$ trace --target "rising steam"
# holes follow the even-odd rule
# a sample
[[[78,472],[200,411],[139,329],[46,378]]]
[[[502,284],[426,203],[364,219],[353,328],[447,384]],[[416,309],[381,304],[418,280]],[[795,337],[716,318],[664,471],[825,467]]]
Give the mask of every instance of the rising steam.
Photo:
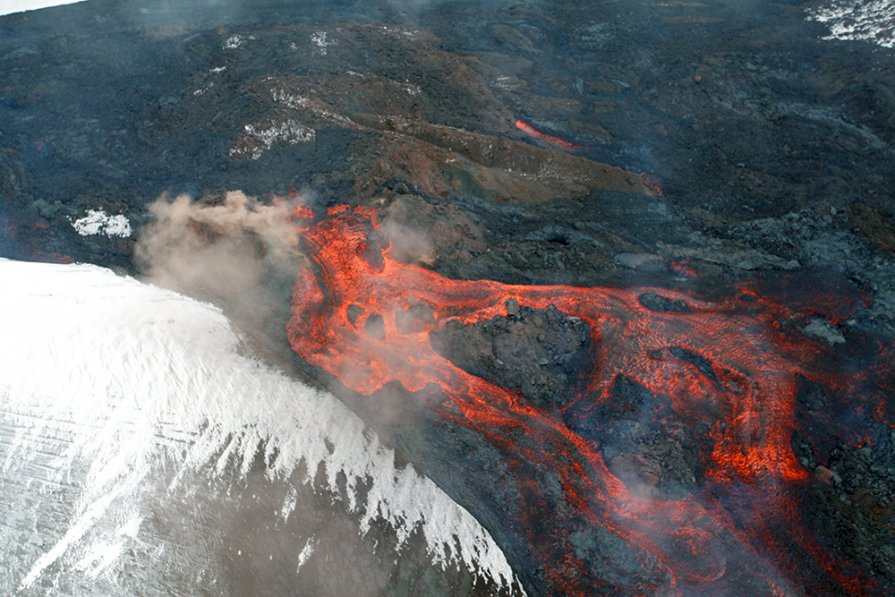
[[[294,276],[298,251],[298,235],[289,218],[290,205],[285,202],[265,205],[237,191],[228,193],[221,199],[194,200],[184,194],[172,200],[163,196],[148,207],[155,220],[141,230],[135,252],[137,265],[147,280],[157,285],[216,303],[233,315],[268,312],[272,300],[270,280]]]

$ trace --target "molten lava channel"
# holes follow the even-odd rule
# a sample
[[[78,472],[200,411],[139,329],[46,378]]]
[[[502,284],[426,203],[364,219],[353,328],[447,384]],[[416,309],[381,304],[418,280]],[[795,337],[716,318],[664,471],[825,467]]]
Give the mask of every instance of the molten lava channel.
[[[785,307],[744,287],[729,299],[712,303],[669,289],[509,285],[491,281],[452,280],[416,265],[396,261],[379,234],[376,210],[338,205],[313,224],[309,210],[297,212],[310,261],[298,274],[292,297],[292,317],[286,328],[292,348],[301,358],[329,373],[354,392],[369,396],[395,381],[414,394],[437,388],[442,400],[434,407],[440,417],[477,432],[502,453],[517,485],[521,520],[544,580],[556,594],[791,594],[814,590],[859,594],[872,591],[873,583],[861,571],[824,551],[802,521],[796,489],[810,480],[791,448],[798,383],[807,378],[849,397],[854,380],[812,368],[825,346],[779,324],[792,316]],[[432,347],[431,337],[451,321],[472,325],[508,315],[508,302],[532,309],[556,308],[589,324],[592,356],[575,399],[562,406],[544,406],[456,366]],[[664,402],[643,408],[644,421],[674,419],[679,428],[706,430],[696,456],[703,471],[697,492],[672,499],[612,473],[601,451],[601,434],[608,432],[598,414],[614,400],[612,388],[622,379]],[[654,306],[643,297],[657,297],[668,309]],[[559,499],[546,486],[561,484]]]

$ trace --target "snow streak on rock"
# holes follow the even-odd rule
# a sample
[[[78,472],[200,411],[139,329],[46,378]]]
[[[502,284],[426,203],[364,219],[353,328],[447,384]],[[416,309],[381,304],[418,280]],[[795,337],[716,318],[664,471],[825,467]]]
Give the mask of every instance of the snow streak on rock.
[[[273,122],[262,125],[255,125],[249,124],[244,127],[245,135],[239,138],[229,151],[230,157],[238,159],[247,159],[256,160],[260,158],[276,144],[285,145],[314,142],[316,138],[316,130],[290,119],[283,122]]]
[[[827,25],[831,34],[824,39],[855,40],[868,41],[887,48],[895,48],[895,0],[873,0],[867,1],[845,0],[835,0],[824,7],[810,11],[809,18]]]
[[[421,531],[435,564],[465,566],[499,582],[512,583],[512,573],[505,558],[486,530],[428,479],[408,466],[396,466],[393,451],[384,447],[356,416],[329,394],[312,389],[246,356],[242,340],[217,308],[87,265],[60,266],[0,260],[0,330],[0,478],[24,479],[21,493],[55,513],[63,496],[74,508],[55,517],[15,510],[0,525],[0,557],[10,566],[0,576],[0,593],[47,586],[48,568],[90,578],[113,571],[120,555],[141,538],[141,523],[153,514],[141,510],[137,495],[161,461],[175,464],[165,493],[172,499],[191,495],[188,484],[196,480],[228,491],[240,491],[240,480],[261,457],[267,477],[276,482],[304,470],[304,483],[322,479],[325,487],[339,495],[339,477],[347,478],[348,509],[356,514],[362,534],[378,519],[393,525],[403,543],[414,529]],[[39,555],[26,560],[10,551],[17,541],[41,545]],[[313,555],[315,542],[295,544],[299,569]],[[270,518],[287,517],[296,506],[294,491]],[[21,528],[50,529],[25,536]],[[365,500],[358,500],[360,486],[369,487]],[[233,479],[226,471],[241,471]]]

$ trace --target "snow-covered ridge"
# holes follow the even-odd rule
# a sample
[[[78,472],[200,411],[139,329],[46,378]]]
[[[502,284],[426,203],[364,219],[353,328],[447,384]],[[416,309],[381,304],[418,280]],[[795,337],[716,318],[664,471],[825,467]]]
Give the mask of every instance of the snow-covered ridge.
[[[53,566],[92,577],[113,570],[127,540],[139,540],[141,521],[152,513],[141,512],[135,494],[162,453],[177,464],[167,493],[176,495],[188,478],[227,483],[223,470],[235,468],[245,475],[261,449],[268,478],[285,479],[304,468],[304,483],[310,483],[320,464],[327,488],[338,494],[337,474],[347,476],[348,509],[357,513],[364,534],[378,518],[390,523],[404,542],[414,528],[421,530],[434,563],[465,566],[504,584],[514,580],[504,555],[484,528],[433,483],[410,467],[396,466],[394,455],[336,398],[298,382],[246,355],[239,336],[218,308],[91,266],[24,263],[0,259],[0,474],[39,467],[45,482],[31,488],[49,499],[75,475],[85,479],[78,487],[74,518],[63,518],[65,528],[20,570],[8,570],[14,584],[0,572],[0,592],[38,587],[44,573]],[[114,530],[112,540],[86,546],[92,529],[101,523]],[[314,552],[314,542],[294,546],[299,570]],[[275,516],[287,517],[300,505],[289,495]],[[357,489],[364,482],[369,488],[364,509],[357,502]],[[55,442],[63,448],[58,454],[45,448]]]
[[[85,0],[3,0],[0,4],[0,15],[29,11],[56,6],[81,2]]]
[[[823,39],[856,40],[868,41],[887,48],[895,48],[895,0],[870,0],[866,1],[848,0],[834,0],[824,6],[809,12],[809,19],[823,23],[829,28],[831,34]]]

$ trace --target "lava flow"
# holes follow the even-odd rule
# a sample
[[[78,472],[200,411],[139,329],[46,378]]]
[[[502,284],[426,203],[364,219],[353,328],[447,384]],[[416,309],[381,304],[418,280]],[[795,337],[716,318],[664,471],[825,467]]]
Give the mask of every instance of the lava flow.
[[[331,207],[327,217],[302,229],[311,263],[300,271],[293,290],[292,317],[286,328],[292,348],[301,358],[333,375],[354,392],[371,396],[391,382],[399,382],[408,392],[441,396],[435,408],[440,417],[475,431],[502,453],[520,502],[506,505],[506,516],[517,516],[526,533],[531,568],[555,594],[784,594],[844,592],[856,595],[874,591],[870,575],[825,550],[802,519],[798,490],[812,480],[791,449],[799,383],[821,383],[840,399],[880,410],[878,396],[857,389],[862,374],[834,375],[814,365],[828,348],[785,324],[795,316],[789,309],[744,287],[725,301],[707,302],[682,292],[665,289],[511,285],[488,281],[451,280],[421,267],[396,261],[378,230],[377,212],[366,207]],[[583,368],[577,394],[564,404],[544,405],[460,368],[433,347],[432,337],[452,322],[469,326],[512,315],[508,308],[553,309],[589,325],[589,364]],[[668,495],[656,490],[644,458],[629,454],[617,460],[633,472],[626,476],[605,457],[605,443],[612,434],[611,413],[634,408],[639,425],[692,437],[699,479],[690,492]],[[619,404],[619,384],[632,388],[640,403]]]
[[[542,141],[548,144],[567,149],[579,149],[581,146],[571,143],[559,138],[542,132],[525,122],[517,119],[515,122],[515,126],[522,132],[531,137]]]

